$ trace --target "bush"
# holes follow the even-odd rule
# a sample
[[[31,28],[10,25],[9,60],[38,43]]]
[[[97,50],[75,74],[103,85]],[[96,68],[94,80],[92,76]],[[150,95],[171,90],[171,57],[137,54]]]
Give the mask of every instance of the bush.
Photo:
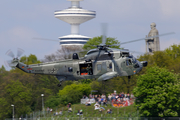
[[[59,94],[60,99],[60,103],[66,105],[69,103],[79,103],[81,98],[84,96],[82,95],[89,95],[91,91],[91,88],[89,84],[73,84],[65,86],[63,90],[60,90],[58,96]]]
[[[52,96],[54,97],[50,97],[45,103],[45,106],[52,108],[58,106],[60,104],[60,100],[59,96]]]

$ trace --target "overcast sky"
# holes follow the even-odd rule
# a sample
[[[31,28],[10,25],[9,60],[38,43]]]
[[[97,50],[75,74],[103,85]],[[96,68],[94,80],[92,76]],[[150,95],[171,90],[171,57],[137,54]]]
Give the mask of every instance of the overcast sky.
[[[108,23],[107,37],[114,37],[121,42],[142,38],[148,34],[150,30],[150,24],[155,21],[159,34],[171,32],[175,32],[177,34],[160,37],[160,49],[163,50],[173,44],[180,44],[180,0],[85,0],[80,3],[80,6],[84,9],[96,11],[96,18],[93,19],[80,25],[80,34],[91,37],[101,36],[101,23]],[[62,10],[67,8],[71,5],[69,1],[63,0],[52,0],[54,1],[46,0],[1,0],[0,9],[0,44],[0,66],[4,65],[4,60],[8,60],[12,59],[4,54],[10,49],[16,54],[17,48],[21,48],[25,51],[24,55],[35,54],[39,59],[43,59],[45,55],[53,53],[59,48],[59,42],[44,41],[32,40],[33,37],[52,39],[58,40],[58,36],[59,37],[70,34],[70,25],[54,17],[54,10]],[[139,41],[139,42],[127,44],[122,46],[127,49],[134,51],[145,52],[145,41]]]

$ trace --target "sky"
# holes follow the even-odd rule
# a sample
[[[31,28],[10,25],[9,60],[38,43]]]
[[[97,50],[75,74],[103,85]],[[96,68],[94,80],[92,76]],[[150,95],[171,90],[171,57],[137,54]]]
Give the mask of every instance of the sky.
[[[155,22],[160,35],[169,32],[175,32],[176,34],[160,37],[160,49],[163,50],[167,48],[171,45],[180,43],[180,0],[85,0],[80,2],[80,6],[84,9],[96,11],[96,18],[95,18],[80,25],[80,34],[85,36],[94,37],[102,35],[101,27],[101,23],[107,23],[108,25],[107,36],[115,38],[120,42],[124,42],[141,38],[143,38],[149,33],[150,29],[150,23]],[[71,6],[70,2],[66,0],[37,0],[1,0],[0,9],[0,62],[0,66],[4,65],[4,61],[13,59],[8,56],[4,54],[10,49],[14,52],[15,56],[17,52],[17,48],[21,48],[25,51],[23,55],[27,56],[31,54],[37,55],[38,59],[43,59],[45,55],[48,55],[57,51],[60,47],[58,42],[46,41],[42,41],[31,39],[36,37],[38,38],[42,38],[58,40],[57,38],[65,35],[69,35],[71,31],[70,25],[54,17],[54,11],[59,10],[63,10]],[[145,53],[145,41],[142,41],[127,44],[120,46],[128,50],[135,51]]]

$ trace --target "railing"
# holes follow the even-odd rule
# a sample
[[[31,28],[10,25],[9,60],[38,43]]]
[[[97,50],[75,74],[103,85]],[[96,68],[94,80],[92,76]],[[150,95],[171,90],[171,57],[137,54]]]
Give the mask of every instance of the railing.
[[[14,120],[176,120],[180,120],[180,117],[162,117],[164,118],[158,117],[85,117],[81,116],[77,117],[62,117],[58,116],[56,117],[45,117],[29,118],[14,118]],[[7,120],[13,120],[12,118],[6,118],[8,119],[4,119]]]

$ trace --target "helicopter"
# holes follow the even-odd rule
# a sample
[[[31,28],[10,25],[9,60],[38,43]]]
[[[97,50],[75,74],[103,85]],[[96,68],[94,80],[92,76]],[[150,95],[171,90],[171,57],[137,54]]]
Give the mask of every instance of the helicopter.
[[[21,70],[27,73],[33,74],[52,75],[56,77],[60,82],[58,85],[59,88],[61,85],[62,81],[70,80],[91,79],[95,78],[99,81],[105,81],[118,76],[128,76],[128,77],[138,73],[142,70],[142,68],[147,66],[147,61],[139,61],[131,54],[130,53],[131,51],[124,49],[120,49],[110,48],[111,46],[115,46],[132,42],[135,42],[141,40],[153,38],[169,34],[174,34],[172,33],[165,33],[167,34],[163,34],[146,38],[139,39],[118,44],[110,45],[106,45],[106,39],[105,35],[103,35],[102,42],[101,44],[96,46],[98,48],[89,50],[83,58],[79,58],[78,54],[73,52],[72,59],[69,59],[57,61],[42,63],[37,64],[27,65],[21,62],[20,62],[18,58],[24,53],[21,49],[18,49],[18,53],[16,58],[14,55],[12,51],[8,51],[6,54],[14,59],[9,62],[10,66],[19,68]]]

